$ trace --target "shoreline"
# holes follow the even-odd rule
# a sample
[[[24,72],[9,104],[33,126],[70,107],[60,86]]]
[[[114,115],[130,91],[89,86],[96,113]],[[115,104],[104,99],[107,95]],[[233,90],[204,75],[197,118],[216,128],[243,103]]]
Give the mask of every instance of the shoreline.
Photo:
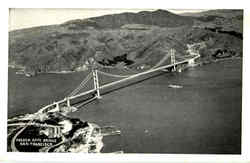
[[[24,68],[16,67],[12,65],[10,65],[7,67],[14,69],[16,69],[16,74],[23,75],[27,77],[33,77],[39,75],[48,74],[70,74],[78,72],[83,72],[88,70],[89,69],[74,71],[55,71],[43,72],[37,73],[37,75],[32,75],[29,73],[24,72]],[[203,61],[195,63],[193,66],[190,67],[195,67],[204,65],[208,64],[213,63],[221,62],[229,60],[239,60],[243,58],[241,57],[231,57],[229,58],[215,59],[208,61]],[[188,66],[187,68],[183,68],[185,69],[189,68]]]
[[[207,136],[212,139],[213,138],[214,142],[208,141],[211,145],[209,146],[215,146],[215,152],[226,153],[229,151],[221,150],[220,146],[215,144],[221,141],[219,136],[224,134],[223,126],[229,123],[227,120],[230,119],[230,125],[232,119],[240,119],[232,112],[228,112],[227,118],[222,121],[217,111],[220,107],[235,110],[231,106],[230,102],[226,103],[222,106],[213,102],[214,96],[223,99],[235,99],[235,95],[229,92],[235,92],[235,88],[227,87],[227,93],[222,93],[217,85],[212,91],[206,92],[207,89],[211,90],[211,86],[207,87],[208,84],[201,83],[201,88],[194,84],[198,82],[193,74],[202,75],[202,81],[207,83],[207,79],[214,75],[219,76],[220,71],[216,71],[220,64],[211,64],[211,71],[209,66],[199,67],[193,71],[187,72],[187,75],[163,75],[143,83],[134,85],[125,89],[113,93],[106,96],[101,103],[96,103],[87,107],[87,111],[81,110],[68,115],[73,118],[80,118],[89,122],[94,122],[103,126],[109,126],[114,125],[121,130],[125,134],[121,137],[105,138],[104,142],[105,146],[102,152],[111,152],[121,148],[125,153],[143,152],[144,153],[157,152],[176,153],[191,152],[196,152],[197,147],[202,153],[211,152],[205,148],[195,146],[192,142],[196,140],[179,135],[185,135],[185,128],[192,126],[190,132],[196,136],[200,136],[199,124],[207,122],[211,120],[215,121],[214,125],[207,124],[208,132],[215,132],[213,129],[219,127],[218,134],[211,136],[209,133]],[[172,94],[167,86],[161,86],[171,83],[177,83],[183,86],[182,82],[177,81],[182,81],[193,87],[189,89],[184,85],[185,89],[172,90]],[[187,94],[190,89],[200,91],[198,102],[204,104],[202,111],[198,106],[193,104],[192,99],[198,97],[192,94]],[[23,79],[27,87],[20,86],[20,91],[14,93],[23,95],[23,91],[30,87],[30,81]],[[57,78],[61,80],[60,76],[52,75],[55,77],[49,79],[45,78],[46,83],[49,91],[52,87],[51,81]],[[154,138],[163,143],[166,148],[159,149],[157,142],[152,144],[147,141]],[[45,95],[35,95],[34,98],[39,99],[41,98],[42,104],[47,103],[46,99],[44,100]],[[34,112],[27,107],[35,109],[36,104],[24,106],[28,108],[25,112]],[[177,147],[182,146],[190,142],[191,147],[178,150]],[[46,94],[48,98],[57,96],[51,91]],[[231,126],[233,126],[233,130],[238,127],[237,122],[233,121]],[[172,137],[176,137],[176,143],[171,145]],[[207,114],[214,114],[213,120],[206,116]],[[175,128],[180,128],[183,132],[177,134]],[[149,120],[157,117],[157,121],[150,122]],[[204,74],[203,72],[208,70],[213,73]],[[76,83],[82,79],[76,76]],[[136,90],[136,95],[131,94],[132,90]],[[163,136],[159,137],[153,133],[158,133]],[[236,148],[237,142],[231,145]],[[22,98],[20,104],[27,98]],[[136,125],[131,125],[136,119]],[[35,93],[35,86],[31,85]],[[182,101],[173,105],[173,102]],[[40,81],[36,86],[41,86]],[[59,85],[65,86],[66,82]],[[154,111],[150,108],[154,105]],[[38,81],[35,78],[30,80]],[[233,61],[230,65],[235,65]],[[167,82],[165,77],[169,77]],[[177,95],[181,99],[176,99]],[[162,123],[167,124],[162,127]],[[147,129],[147,133],[142,132]],[[232,136],[227,137],[231,140]],[[63,93],[59,91],[56,94]],[[21,106],[16,103],[15,106]],[[198,117],[193,115],[199,114]],[[152,98],[148,98],[150,94]],[[179,108],[177,112],[175,108]],[[185,117],[185,121],[181,120]],[[226,142],[221,145],[228,144]],[[219,85],[222,82],[218,81]],[[188,80],[191,78],[195,80]],[[209,99],[209,101],[205,100],[203,99]],[[72,79],[68,79],[70,82]],[[72,76],[67,77],[72,78]]]

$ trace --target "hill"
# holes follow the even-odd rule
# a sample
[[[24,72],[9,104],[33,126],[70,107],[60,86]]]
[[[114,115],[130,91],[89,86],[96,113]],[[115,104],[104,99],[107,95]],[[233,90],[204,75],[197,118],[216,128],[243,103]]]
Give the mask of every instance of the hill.
[[[194,21],[194,26],[199,27],[206,28],[204,27],[211,28],[216,28],[225,31],[233,31],[238,33],[241,34],[243,33],[243,10],[219,9],[221,10],[210,10],[198,13],[183,13],[182,15],[184,16],[193,17]]]
[[[180,15],[185,16],[199,17],[206,16],[217,16],[221,17],[230,18],[237,16],[242,16],[243,14],[243,10],[237,9],[217,9],[215,10],[209,10],[201,12],[195,12],[183,13]]]
[[[193,16],[180,16],[164,10],[158,10],[151,12],[145,11],[137,13],[124,13],[91,18],[87,19],[69,21],[62,24],[56,25],[38,27],[19,30],[9,32],[9,65],[15,67],[22,67],[28,72],[35,74],[40,72],[69,71],[73,71],[78,70],[87,65],[92,58],[104,66],[112,66],[121,65],[128,66],[132,68],[142,64],[152,65],[161,59],[171,47],[177,50],[178,55],[187,55],[187,44],[199,42],[206,42],[207,48],[203,49],[204,57],[216,54],[218,50],[224,51],[230,55],[242,56],[242,39],[239,35],[240,31],[232,27],[239,27],[242,22],[242,18],[238,17],[240,21],[229,21],[227,26],[232,26],[229,31],[222,28],[218,30],[214,20],[204,21],[202,16],[195,17]]]
[[[70,29],[82,29],[88,27],[93,27],[97,29],[112,29],[119,28],[124,25],[129,24],[136,24],[153,25],[161,27],[176,27],[186,25],[191,25],[193,24],[193,20],[191,18],[187,18],[179,15],[177,15],[165,10],[157,10],[152,12],[146,11],[144,11],[136,13],[130,13],[130,12],[118,14],[106,15],[103,16],[90,18],[81,20],[81,19],[69,21],[64,23],[63,26],[64,26]]]

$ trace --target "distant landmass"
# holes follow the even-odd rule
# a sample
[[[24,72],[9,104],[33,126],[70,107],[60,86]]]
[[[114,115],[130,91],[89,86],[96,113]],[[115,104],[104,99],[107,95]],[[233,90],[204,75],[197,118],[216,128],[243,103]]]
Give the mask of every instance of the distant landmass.
[[[166,10],[157,10],[152,12],[148,11],[144,11],[136,13],[128,13],[130,12],[118,14],[108,15],[97,17],[81,20],[80,19],[76,20],[69,21],[63,24],[64,25],[72,28],[73,29],[81,29],[87,27],[85,26],[90,26],[101,29],[115,29],[127,24],[136,24],[153,25],[161,27],[177,27],[185,25],[191,25],[193,24],[193,20],[192,18],[188,18],[178,15],[177,15]]]
[[[173,47],[179,55],[187,55],[187,44],[203,42],[207,45],[200,52],[203,60],[210,60],[211,58],[222,57],[242,56],[243,28],[243,10],[213,10],[197,13],[186,13],[179,15],[170,12],[166,10],[157,10],[152,12],[146,11],[135,13],[126,13],[107,15],[85,19],[72,20],[58,25],[43,26],[12,31],[9,32],[9,66],[22,69],[27,73],[34,74],[50,72],[75,71],[84,69],[93,59],[101,65],[106,66],[115,66],[120,65],[134,67],[147,64],[152,65],[163,56]]]

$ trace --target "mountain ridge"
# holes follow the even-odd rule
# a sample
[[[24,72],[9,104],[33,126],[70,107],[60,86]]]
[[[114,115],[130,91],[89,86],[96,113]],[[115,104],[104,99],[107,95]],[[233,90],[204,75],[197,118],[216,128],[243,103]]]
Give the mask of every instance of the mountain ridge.
[[[165,10],[157,10],[155,11],[143,11],[136,13],[123,13],[83,19],[71,20],[61,24],[55,25],[37,27],[9,32],[9,65],[23,67],[29,72],[69,71],[73,71],[85,65],[90,58],[98,58],[98,62],[105,64],[118,64],[123,57],[124,63],[130,63],[130,66],[144,64],[154,64],[147,59],[152,57],[152,60],[159,60],[166,51],[174,47],[180,55],[185,55],[187,49],[186,45],[194,43],[198,41],[205,41],[209,45],[205,56],[215,53],[219,48],[222,52],[227,48],[233,50],[232,54],[241,56],[242,50],[242,38],[233,36],[242,36],[241,29],[242,18],[234,20],[219,16],[214,19],[208,19],[201,17],[197,18],[177,15]],[[232,40],[231,42],[226,40]]]
[[[175,27],[183,25],[192,25],[193,23],[192,19],[187,18],[179,15],[177,15],[166,10],[157,10],[152,12],[148,11],[143,11],[136,13],[128,12],[117,14],[106,15],[97,17],[93,17],[86,19],[80,19],[68,21],[62,24],[62,25],[67,27],[69,25],[75,24],[76,26],[77,27],[72,27],[70,28],[77,29],[78,29],[77,25],[81,27],[85,25],[88,25],[96,27],[94,28],[110,29],[119,28],[124,25],[129,24],[136,24],[155,25],[161,27]]]

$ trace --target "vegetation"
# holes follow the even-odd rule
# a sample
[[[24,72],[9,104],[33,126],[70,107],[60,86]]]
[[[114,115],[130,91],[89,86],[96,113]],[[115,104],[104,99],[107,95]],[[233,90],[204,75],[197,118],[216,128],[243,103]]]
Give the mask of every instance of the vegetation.
[[[179,54],[185,55],[187,49],[186,44],[197,42],[205,41],[208,47],[201,52],[204,58],[208,58],[215,55],[220,50],[230,55],[242,56],[242,19],[243,15],[242,11],[235,11],[231,10],[226,12],[224,10],[220,11],[215,10],[209,11],[195,15],[185,16],[176,15],[164,10],[159,10],[152,12],[126,13],[110,15],[81,20],[79,19],[66,22],[60,25],[45,26],[14,31],[9,32],[9,64],[15,67],[24,67],[26,72],[34,74],[42,72],[59,71],[73,71],[89,62],[91,58],[105,66],[114,66],[121,63],[125,65],[152,64],[159,59],[171,48],[175,48]]]

